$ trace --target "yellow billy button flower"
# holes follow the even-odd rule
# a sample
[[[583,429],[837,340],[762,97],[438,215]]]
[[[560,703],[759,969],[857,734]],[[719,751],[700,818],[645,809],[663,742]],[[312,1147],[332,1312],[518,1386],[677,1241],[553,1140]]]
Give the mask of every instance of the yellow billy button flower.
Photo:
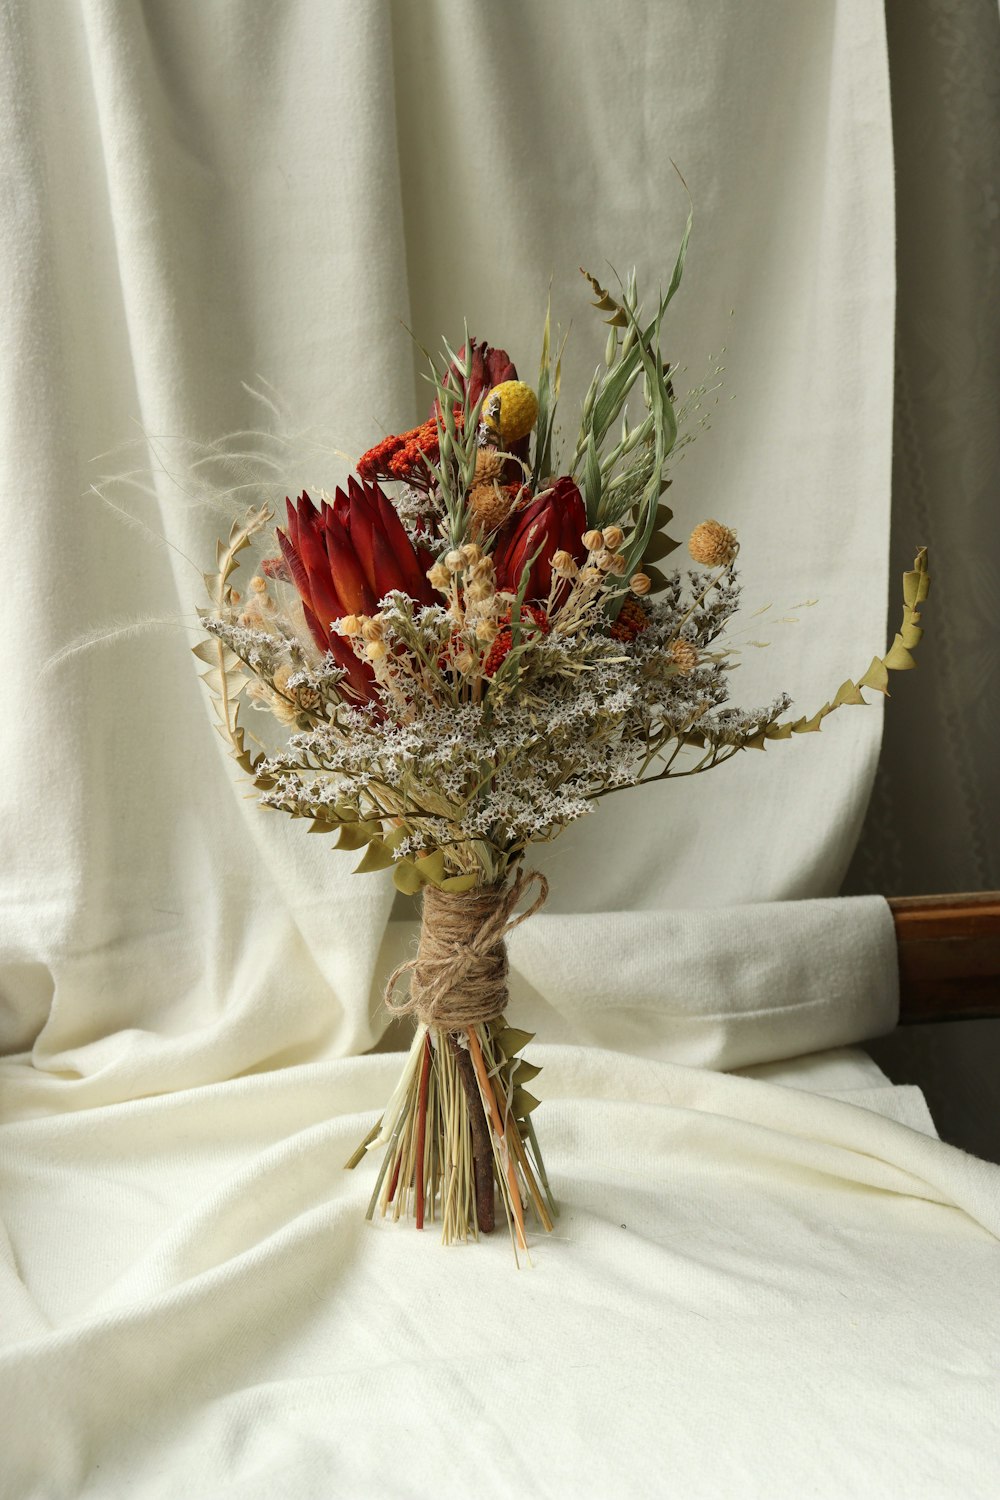
[[[483,404],[483,418],[487,426],[498,434],[502,446],[508,447],[529,434],[537,421],[538,407],[537,397],[531,388],[521,381],[506,381],[494,387],[487,396]]]

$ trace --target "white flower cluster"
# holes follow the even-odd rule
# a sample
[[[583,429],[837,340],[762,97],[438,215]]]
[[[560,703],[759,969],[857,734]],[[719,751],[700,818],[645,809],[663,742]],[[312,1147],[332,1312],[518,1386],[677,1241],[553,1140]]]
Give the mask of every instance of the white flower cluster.
[[[273,783],[261,796],[266,805],[329,822],[399,818],[406,830],[393,846],[397,858],[480,840],[498,850],[544,839],[588,812],[601,794],[655,775],[667,751],[682,746],[688,735],[701,747],[736,747],[783,712],[788,700],[750,711],[728,709],[725,654],[708,652],[738,603],[736,587],[729,578],[696,609],[684,608],[680,579],[671,579],[662,599],[644,612],[646,626],[630,641],[604,634],[581,638],[552,633],[532,635],[515,692],[486,693],[480,703],[439,703],[416,693],[401,716],[398,701],[339,706],[334,718],[296,735],[260,769]],[[449,616],[440,606],[416,611],[396,595],[383,611],[387,637],[419,638],[435,653],[448,642]],[[671,652],[679,640],[690,649],[680,668]]]

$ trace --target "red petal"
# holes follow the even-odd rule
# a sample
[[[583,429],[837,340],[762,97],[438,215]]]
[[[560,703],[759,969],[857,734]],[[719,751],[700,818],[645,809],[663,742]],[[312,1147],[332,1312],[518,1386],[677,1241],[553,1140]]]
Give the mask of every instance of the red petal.
[[[392,589],[400,589],[418,603],[429,604],[433,602],[434,593],[426,577],[426,570],[431,566],[430,562],[423,566],[392,504],[378,486],[372,486],[372,501],[377,516],[376,545],[381,541],[385,546],[378,551],[378,589],[380,598]]]
[[[349,481],[345,510],[338,503],[338,514],[343,514],[350,541],[369,588],[377,601],[385,590],[380,590],[377,578],[375,562],[375,522],[372,509],[363,490],[353,477]],[[342,503],[345,499],[342,491],[337,491],[337,500]]]
[[[303,599],[303,611],[306,622],[315,643],[320,651],[324,652],[330,649],[330,636],[328,631],[324,630],[310,606]]]
[[[278,528],[276,534],[282,556],[297,590],[304,601],[308,602],[310,595],[308,580],[304,567],[290,539]]]
[[[329,638],[329,649],[338,665],[345,669],[347,676],[347,682],[359,699],[366,701],[373,700],[374,674],[370,666],[356,656],[349,642],[339,635],[332,632]]]
[[[341,614],[351,613],[369,615],[375,612],[377,601],[356,553],[347,528],[334,517],[325,532],[326,549],[331,575],[343,607]]]

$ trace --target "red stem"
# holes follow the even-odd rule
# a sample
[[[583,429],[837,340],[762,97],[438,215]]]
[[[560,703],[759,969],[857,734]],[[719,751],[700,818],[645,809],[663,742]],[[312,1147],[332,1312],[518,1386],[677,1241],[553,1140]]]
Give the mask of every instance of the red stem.
[[[402,1146],[400,1146],[395,1162],[394,1168],[390,1182],[390,1187],[387,1202],[392,1204],[397,1187],[400,1173],[402,1157]]]
[[[427,1103],[431,1054],[430,1035],[426,1032],[419,1089],[416,1146],[416,1229],[422,1229],[424,1224],[424,1159]]]

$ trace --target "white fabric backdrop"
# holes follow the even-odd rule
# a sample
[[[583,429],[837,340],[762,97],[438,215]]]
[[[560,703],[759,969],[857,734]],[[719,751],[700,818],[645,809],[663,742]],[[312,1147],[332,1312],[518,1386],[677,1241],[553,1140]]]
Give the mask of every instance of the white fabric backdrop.
[[[354,880],[343,858],[241,798],[179,628],[94,655],[39,681],[38,662],[86,627],[133,613],[193,615],[200,573],[173,552],[152,549],[81,495],[95,476],[90,459],[135,431],[208,438],[259,419],[240,382],[262,373],[304,424],[327,423],[344,451],[358,453],[380,429],[411,420],[417,407],[405,318],[425,344],[462,325],[507,346],[532,375],[550,274],[558,315],[573,325],[565,376],[567,429],[604,342],[576,265],[636,262],[647,287],[667,274],[686,209],[667,154],[682,162],[697,199],[698,227],[671,340],[694,385],[728,342],[726,402],[676,471],[679,525],[717,513],[741,531],[749,610],[819,599],[794,625],[747,629],[774,642],[747,654],[736,680],[745,701],[766,701],[784,687],[810,712],[884,643],[893,306],[891,160],[882,22],[869,3],[767,7],[717,25],[695,6],[634,7],[609,21],[602,8],[433,5],[142,6],[88,2],[59,10],[15,5],[6,52],[10,175],[10,319],[3,378],[5,495],[13,506],[9,648],[18,676],[4,724],[4,954],[12,965],[5,1045],[35,1045],[35,1067],[110,1078],[105,1037],[128,1030],[130,1088],[160,1089],[236,1072],[290,1048],[355,1052],[373,1040],[368,996],[392,893],[387,879]],[[625,796],[544,852],[554,913],[728,905],[835,893],[860,824],[878,750],[881,707],[843,711],[822,733],[744,759],[717,776]],[[163,482],[148,520],[190,559],[211,557],[212,522]],[[289,485],[332,483],[337,473],[289,473]]]
[[[131,613],[191,613],[198,569],[138,538],[80,496],[136,417],[148,432],[206,438],[258,418],[239,382],[265,376],[304,425],[323,424],[349,453],[418,411],[405,318],[425,343],[469,320],[532,375],[549,274],[558,316],[572,322],[565,423],[601,345],[574,267],[636,261],[649,287],[668,269],[685,211],[667,157],[679,160],[696,196],[698,226],[673,338],[694,384],[726,342],[727,402],[676,474],[682,525],[715,513],[740,529],[752,608],[819,598],[738,673],[745,698],[787,688],[815,708],[884,641],[893,314],[891,153],[882,12],[870,0],[712,8],[686,0],[659,6],[284,3],[9,5],[3,51],[6,337],[0,374],[8,564],[4,605],[9,687],[2,724],[5,854],[0,881],[5,1120],[0,1137],[8,1328],[0,1369],[17,1423],[5,1480],[9,1495],[456,1493],[440,1423],[466,1465],[520,1432],[537,1434],[541,1473],[520,1453],[487,1465],[482,1493],[570,1494],[598,1475],[603,1494],[635,1494],[672,1466],[683,1494],[843,1495],[874,1475],[869,1493],[943,1494],[947,1475],[996,1489],[996,1430],[980,1393],[994,1345],[983,1314],[996,1269],[997,1175],[934,1141],[923,1104],[852,1054],[780,1068],[780,1059],[868,1036],[892,1023],[895,992],[885,906],[811,901],[836,891],[864,810],[879,745],[880,708],[843,712],[822,732],[694,783],[632,795],[545,851],[554,899],[516,941],[517,1001],[556,1045],[541,1048],[544,1126],[565,1214],[532,1273],[514,1277],[501,1244],[445,1256],[430,1236],[369,1232],[359,1218],[369,1180],[339,1174],[339,1160],[389,1088],[393,1059],[353,1056],[379,1036],[373,982],[408,936],[386,880],[354,880],[336,854],[246,802],[221,751],[180,629],[146,636],[43,677],[40,663],[83,628]],[[163,480],[147,517],[189,559],[210,556],[211,524]],[[955,1374],[970,1395],[943,1427],[935,1387]],[[594,1451],[594,1410],[612,1392],[607,1433]],[[903,1418],[934,1441],[916,1465]],[[495,1320],[485,1354],[471,1328],[486,1306]],[[289,487],[335,482],[334,470],[289,474]],[[735,1079],[708,1070],[753,1064],[772,1076]],[[500,1404],[499,1426],[481,1407],[484,1380]]]

